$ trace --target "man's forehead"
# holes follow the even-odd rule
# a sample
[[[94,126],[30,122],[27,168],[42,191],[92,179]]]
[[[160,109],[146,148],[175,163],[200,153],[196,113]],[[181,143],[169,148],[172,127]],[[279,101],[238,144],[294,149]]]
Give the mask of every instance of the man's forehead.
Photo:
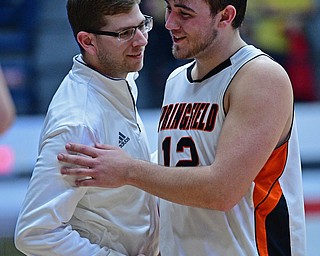
[[[167,3],[173,6],[180,7],[185,7],[198,6],[196,5],[200,2],[198,1],[204,1],[202,0],[165,0]]]
[[[186,5],[190,4],[195,3],[198,1],[202,1],[200,0],[166,0],[164,1],[168,2],[181,5]]]
[[[122,30],[137,26],[143,22],[144,18],[145,17],[141,14],[142,15],[131,15],[127,13],[118,13],[120,14],[112,15],[105,15],[104,18],[106,24],[109,24],[106,26],[110,29],[115,30]]]
[[[165,0],[167,3],[173,7],[183,8],[187,10],[194,11],[197,9],[198,9],[199,1],[203,2],[202,1],[204,0]]]

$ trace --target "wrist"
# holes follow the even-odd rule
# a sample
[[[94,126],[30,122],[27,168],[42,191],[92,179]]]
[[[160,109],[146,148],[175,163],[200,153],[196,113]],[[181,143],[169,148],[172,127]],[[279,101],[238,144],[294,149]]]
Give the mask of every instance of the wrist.
[[[133,158],[131,163],[130,166],[127,171],[126,182],[126,184],[134,186],[138,186],[140,182],[138,181],[140,181],[143,174],[143,166],[145,162],[145,161],[134,159]]]

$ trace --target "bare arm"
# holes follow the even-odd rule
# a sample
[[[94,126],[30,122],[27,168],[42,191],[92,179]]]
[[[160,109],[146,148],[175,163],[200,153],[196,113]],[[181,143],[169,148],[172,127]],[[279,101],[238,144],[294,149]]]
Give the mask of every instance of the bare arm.
[[[7,84],[3,75],[2,70],[0,70],[0,134],[4,133],[11,125],[13,122],[15,118],[15,107],[8,89]]]
[[[292,94],[290,82],[285,72],[276,64],[268,60],[261,59],[245,66],[237,76],[228,93],[226,105],[227,115],[221,134],[217,148],[215,161],[211,166],[193,167],[164,167],[137,160],[132,159],[120,149],[108,146],[99,145],[97,149],[73,144],[67,146],[68,150],[86,154],[92,158],[86,158],[78,156],[59,155],[58,160],[79,164],[90,168],[62,169],[63,174],[73,174],[93,177],[92,180],[79,181],[78,186],[85,186],[117,187],[124,185],[133,185],[159,197],[177,203],[191,206],[221,210],[227,210],[234,206],[246,192],[274,149],[283,142],[289,132],[292,114]]]

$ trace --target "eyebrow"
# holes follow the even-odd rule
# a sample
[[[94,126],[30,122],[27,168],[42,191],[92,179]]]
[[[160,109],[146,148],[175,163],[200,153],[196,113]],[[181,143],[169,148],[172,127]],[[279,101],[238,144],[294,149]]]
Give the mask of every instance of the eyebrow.
[[[116,31],[121,32],[126,30],[129,29],[137,27],[141,25],[145,22],[146,19],[144,19],[136,26],[129,26],[116,29]]]
[[[184,4],[180,3],[174,3],[174,7],[181,8],[189,11],[194,13],[198,13],[196,11],[189,7]],[[169,4],[168,0],[163,0],[168,4],[169,6]],[[173,1],[176,2],[176,0]]]

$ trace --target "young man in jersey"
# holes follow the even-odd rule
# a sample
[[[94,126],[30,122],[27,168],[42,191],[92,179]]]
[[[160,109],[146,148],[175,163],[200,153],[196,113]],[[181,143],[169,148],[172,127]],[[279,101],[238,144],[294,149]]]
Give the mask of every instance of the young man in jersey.
[[[55,157],[68,141],[75,141],[88,145],[99,143],[106,143],[118,146],[134,158],[150,161],[150,152],[144,128],[136,108],[137,90],[135,80],[138,71],[142,68],[145,48],[148,41],[148,33],[152,28],[152,18],[141,13],[139,6],[140,0],[68,0],[67,7],[69,20],[82,54],[75,56],[72,68],[58,89],[49,107],[41,136],[39,147],[39,155],[17,223],[15,238],[16,248],[28,255],[59,255],[64,256],[123,255],[158,255],[158,213],[155,197],[133,186],[126,186],[115,189],[87,188],[75,188],[73,180],[60,175],[61,166]]]
[[[166,0],[166,27],[170,32],[173,42],[173,55],[180,59],[193,59],[190,63],[175,70],[168,78],[158,130],[158,153],[159,165],[133,159],[120,149],[113,146],[99,145],[95,148],[72,143],[66,146],[68,150],[86,154],[91,158],[62,154],[58,155],[59,160],[78,164],[85,167],[61,169],[63,174],[93,178],[86,180],[77,179],[77,186],[119,187],[130,185],[136,187],[160,197],[160,253],[166,256],[189,255],[205,256],[212,255],[305,255],[305,233],[304,210],[300,161],[293,107],[293,93],[289,77],[283,68],[264,53],[253,46],[246,44],[240,36],[239,28],[244,18],[246,7],[246,0]]]

